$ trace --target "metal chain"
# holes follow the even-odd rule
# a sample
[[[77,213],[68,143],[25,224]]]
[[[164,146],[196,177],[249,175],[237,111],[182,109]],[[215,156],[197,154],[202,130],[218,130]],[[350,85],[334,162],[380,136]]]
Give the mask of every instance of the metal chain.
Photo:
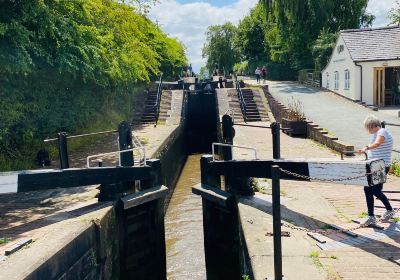
[[[326,234],[337,233],[344,233],[349,232],[362,228],[366,227],[360,224],[356,226],[351,228],[341,229],[331,229],[325,230],[319,229],[313,230],[297,226],[285,223],[282,223],[281,225],[286,228],[288,228],[299,231],[310,233]],[[383,215],[382,217],[376,220],[376,223],[378,223],[384,220],[384,219]],[[397,214],[400,210],[400,208],[396,208],[394,213],[393,216]]]
[[[360,178],[371,175],[373,176],[377,174],[381,174],[384,172],[385,168],[380,169],[373,172],[371,172],[360,175],[350,177],[333,179],[326,179],[316,178],[304,175],[299,174],[286,170],[282,168],[279,168],[281,172],[294,177],[306,180],[314,181],[329,182],[336,182],[347,181]],[[344,229],[332,229],[324,230],[320,229],[312,230],[290,224],[282,223],[282,226],[288,228],[299,231],[310,233],[328,234],[333,233],[343,233],[348,232],[359,229],[364,227],[362,224],[358,225],[352,228]],[[383,216],[376,221],[378,223],[384,220]],[[397,214],[400,210],[398,207],[393,215],[393,216]]]
[[[299,174],[286,170],[282,168],[279,168],[281,172],[294,177],[306,180],[314,181],[327,182],[336,182],[347,181],[360,178],[371,175],[380,174],[382,174],[385,169],[384,168],[371,172],[360,175],[350,177],[333,179],[327,179],[317,178]]]

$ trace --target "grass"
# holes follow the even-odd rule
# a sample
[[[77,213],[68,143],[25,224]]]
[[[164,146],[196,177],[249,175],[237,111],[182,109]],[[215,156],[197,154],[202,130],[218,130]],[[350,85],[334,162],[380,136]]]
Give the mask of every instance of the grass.
[[[310,251],[309,257],[312,258],[319,258],[319,251],[312,251],[311,253]]]
[[[359,214],[358,217],[359,218],[365,218],[369,215],[368,214],[367,212],[363,212]]]
[[[142,145],[145,145],[149,143],[149,137],[145,136],[140,136],[139,139]]]
[[[29,143],[26,143],[16,154],[12,159],[4,157],[0,154],[0,171],[22,170],[38,168],[35,160],[37,151],[43,148],[48,150],[50,159],[54,160],[58,160],[58,154],[57,141],[47,143],[43,143],[42,139],[35,139]],[[100,118],[95,118],[95,120],[78,129],[72,133],[68,133],[71,135],[96,132],[107,130],[113,130],[117,129],[119,123],[127,117],[121,113],[111,110],[108,112],[103,112]],[[83,150],[98,140],[107,137],[104,135],[100,135],[94,136],[70,139],[68,142],[68,154]],[[53,138],[57,138],[55,134]]]
[[[310,252],[309,256],[312,260],[314,264],[317,268],[323,268],[323,266],[320,260],[319,259],[319,255],[320,257],[319,251],[313,251],[311,252]]]
[[[393,220],[393,222],[397,222],[395,223],[400,222],[400,217],[396,217],[392,218]]]
[[[9,242],[10,242],[11,239],[9,238],[0,238],[0,245],[7,244]]]
[[[262,186],[260,186],[260,184],[257,178],[250,178],[250,185],[255,192],[259,192],[264,194],[267,193],[265,188]]]
[[[338,213],[338,217],[343,219],[347,222],[351,222],[351,219],[346,216],[341,210],[335,207],[336,212]]]
[[[319,228],[323,230],[328,230],[333,229],[329,224],[325,224],[321,227]]]
[[[242,280],[250,280],[250,276],[248,275],[242,275]]]

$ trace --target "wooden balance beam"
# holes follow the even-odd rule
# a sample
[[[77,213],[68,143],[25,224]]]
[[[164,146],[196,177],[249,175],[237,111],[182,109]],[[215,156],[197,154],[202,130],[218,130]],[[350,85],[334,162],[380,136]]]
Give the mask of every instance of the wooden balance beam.
[[[271,167],[277,164],[281,169],[281,179],[305,181],[321,181],[339,184],[364,186],[373,185],[386,182],[386,177],[384,161],[375,159],[361,160],[346,160],[324,159],[302,159],[257,160],[241,160],[219,161],[208,160],[204,168],[207,173],[211,175],[221,175],[235,177],[244,177],[271,178]],[[292,173],[297,174],[297,176],[290,174]],[[209,157],[208,155],[202,157]]]
[[[85,168],[74,168],[59,170],[54,169],[22,171],[18,172],[8,172],[0,173],[0,194],[5,193],[11,193],[33,191],[60,188],[65,188],[101,184],[109,184],[127,182],[132,182],[136,180],[146,180],[151,179],[152,168],[148,165],[143,167],[111,167]]]

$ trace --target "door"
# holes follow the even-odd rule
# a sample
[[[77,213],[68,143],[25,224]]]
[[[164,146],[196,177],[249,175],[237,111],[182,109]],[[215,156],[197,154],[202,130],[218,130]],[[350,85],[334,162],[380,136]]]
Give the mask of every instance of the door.
[[[381,67],[377,68],[374,68],[374,105],[380,107],[386,106],[385,105],[385,68]]]

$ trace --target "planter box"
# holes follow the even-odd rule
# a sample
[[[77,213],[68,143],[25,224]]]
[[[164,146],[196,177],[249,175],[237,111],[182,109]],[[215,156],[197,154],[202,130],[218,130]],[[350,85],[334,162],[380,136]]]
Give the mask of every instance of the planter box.
[[[284,128],[288,128],[292,130],[286,132],[284,131],[287,134],[291,136],[295,136],[305,138],[307,137],[307,122],[305,121],[295,121],[284,118],[283,117],[281,121],[283,129]]]

